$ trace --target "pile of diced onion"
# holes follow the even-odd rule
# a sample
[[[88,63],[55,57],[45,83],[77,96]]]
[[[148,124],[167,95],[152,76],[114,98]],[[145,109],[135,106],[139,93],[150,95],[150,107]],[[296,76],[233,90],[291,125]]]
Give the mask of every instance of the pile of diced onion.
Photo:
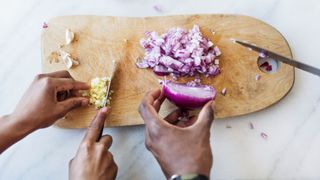
[[[143,39],[139,42],[145,51],[145,57],[135,64],[140,68],[152,68],[157,75],[168,75],[170,74],[175,78],[183,76],[194,76],[203,74],[207,77],[211,76],[215,76],[220,73],[219,64],[217,57],[221,55],[220,49],[209,40],[203,37],[198,25],[194,25],[193,28],[188,31],[179,27],[170,29],[166,33],[159,35],[155,32],[145,32],[146,39]]]

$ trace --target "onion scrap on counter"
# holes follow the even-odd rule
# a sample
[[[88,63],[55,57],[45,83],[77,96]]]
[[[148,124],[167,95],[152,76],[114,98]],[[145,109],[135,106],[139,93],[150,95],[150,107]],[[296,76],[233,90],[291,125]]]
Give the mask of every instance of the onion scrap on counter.
[[[221,55],[220,49],[212,42],[208,39],[203,37],[198,25],[194,25],[193,28],[188,31],[179,27],[169,29],[166,33],[159,35],[155,32],[145,32],[146,39],[141,39],[140,43],[145,51],[144,59],[136,63],[138,68],[152,68],[156,74],[162,76],[171,74],[174,79],[183,76],[193,76],[202,74],[207,77],[211,76],[215,76],[220,73],[219,62],[216,58]]]

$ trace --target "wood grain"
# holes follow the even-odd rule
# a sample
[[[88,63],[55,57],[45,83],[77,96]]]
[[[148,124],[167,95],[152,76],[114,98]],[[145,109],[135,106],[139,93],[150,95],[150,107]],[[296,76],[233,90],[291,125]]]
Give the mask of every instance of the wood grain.
[[[266,74],[260,71],[257,66],[257,60],[258,54],[231,42],[230,37],[251,42],[275,52],[291,58],[291,52],[287,42],[277,30],[262,21],[247,16],[229,15],[186,15],[159,17],[131,18],[123,17],[85,16],[69,16],[53,18],[48,23],[48,28],[43,30],[42,39],[42,64],[43,72],[49,72],[66,69],[62,61],[57,62],[50,60],[51,54],[59,49],[59,45],[64,43],[65,29],[70,28],[76,35],[76,41],[72,44],[62,48],[80,61],[80,65],[68,71],[75,79],[89,83],[92,78],[110,75],[111,65],[113,59],[119,62],[119,66],[112,83],[112,88],[115,92],[112,97],[112,109],[105,126],[119,126],[144,124],[137,110],[144,93],[159,86],[157,76],[149,70],[142,70],[135,67],[136,60],[142,57],[144,53],[139,44],[139,40],[144,37],[144,31],[155,31],[162,33],[173,27],[181,27],[189,29],[195,24],[199,24],[202,34],[220,47],[223,54],[220,59],[221,74],[215,78],[207,78],[201,77],[203,83],[212,85],[220,92],[223,88],[227,88],[227,94],[224,96],[219,93],[216,98],[216,105],[215,118],[222,118],[247,114],[263,109],[282,99],[292,88],[294,81],[294,68],[281,63],[279,70],[272,74]],[[56,125],[65,128],[86,128],[96,112],[92,106],[71,111],[64,119],[57,121]],[[165,102],[159,114],[163,116],[176,109],[171,103]],[[262,76],[258,82],[255,78],[258,73]],[[181,78],[182,83],[192,78]],[[214,36],[211,31],[217,32]]]

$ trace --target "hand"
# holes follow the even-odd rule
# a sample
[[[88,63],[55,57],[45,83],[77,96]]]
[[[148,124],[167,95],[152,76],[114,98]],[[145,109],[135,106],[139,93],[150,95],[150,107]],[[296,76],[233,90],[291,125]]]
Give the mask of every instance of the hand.
[[[205,175],[209,177],[210,175],[210,170],[212,166],[213,157],[210,145],[210,128],[213,121],[213,102],[208,102],[203,108],[199,114],[198,118],[194,117],[190,118],[190,120],[186,122],[179,121],[178,118],[181,114],[181,110],[174,111],[165,118],[159,117],[158,113],[161,105],[165,98],[159,89],[158,89],[146,94],[140,106],[139,111],[146,125],[146,146],[148,150],[150,150],[157,160],[167,178],[175,174],[185,175],[192,173],[196,173]]]
[[[69,166],[69,180],[98,180],[102,179],[104,180],[115,179],[117,173],[118,167],[114,161],[113,156],[108,150],[112,143],[112,137],[108,135],[104,135],[99,140],[100,133],[103,127],[107,112],[107,108],[102,108],[98,113],[92,122],[81,144],[75,157],[70,161]]]
[[[64,116],[66,113],[75,108],[88,105],[89,100],[81,96],[78,90],[85,90],[89,88],[89,86],[82,82],[75,81],[67,71],[60,71],[58,72],[38,75],[34,80],[20,101],[12,114],[6,116],[0,117],[0,154],[9,147],[32,132],[40,128],[44,128],[50,126],[58,119]],[[70,96],[61,96],[67,94],[63,92],[70,92]]]
[[[20,101],[15,109],[13,114],[10,115],[10,118],[25,126],[32,126],[33,129],[43,128],[47,127],[51,125],[57,120],[62,117],[66,115],[66,113],[75,108],[82,106],[87,106],[89,102],[87,98],[80,97],[78,90],[84,90],[89,89],[89,85],[79,81],[75,81],[67,71],[59,71],[53,73],[37,75],[32,83]],[[67,91],[71,92],[72,97],[66,97],[58,99],[60,95]]]

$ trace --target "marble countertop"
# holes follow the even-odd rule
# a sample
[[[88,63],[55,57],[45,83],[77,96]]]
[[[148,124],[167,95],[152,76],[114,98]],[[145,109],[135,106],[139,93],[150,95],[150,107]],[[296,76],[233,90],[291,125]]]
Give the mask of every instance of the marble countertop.
[[[95,15],[130,16],[151,16],[181,14],[208,13],[228,13],[249,15],[262,20],[274,26],[287,38],[296,59],[315,66],[320,67],[319,53],[320,29],[320,24],[315,22],[320,19],[320,3],[316,0],[266,0],[231,0],[227,1],[209,0],[114,0],[71,1],[30,0],[26,1],[13,0],[7,1],[1,0],[0,6],[0,115],[10,113],[35,75],[41,71],[40,39],[42,23],[48,19],[55,16],[80,14]],[[320,78],[296,69],[295,85],[292,90],[283,100],[269,108],[256,113],[239,117],[216,120],[213,125],[211,138],[214,155],[214,165],[211,176],[214,179],[320,179]],[[68,162],[73,157],[84,134],[84,130],[68,130],[51,127],[36,132],[14,145],[0,156],[0,179],[6,180],[17,179],[68,179]],[[104,132],[110,134],[114,137],[114,143],[111,150],[119,167],[118,179],[165,179],[155,159],[144,147],[144,126],[133,126],[135,127],[107,128]],[[263,139],[260,135],[261,131],[268,134],[268,140]],[[154,5],[161,7],[162,12],[155,11]],[[252,131],[249,127],[249,122],[253,123],[255,127]]]

